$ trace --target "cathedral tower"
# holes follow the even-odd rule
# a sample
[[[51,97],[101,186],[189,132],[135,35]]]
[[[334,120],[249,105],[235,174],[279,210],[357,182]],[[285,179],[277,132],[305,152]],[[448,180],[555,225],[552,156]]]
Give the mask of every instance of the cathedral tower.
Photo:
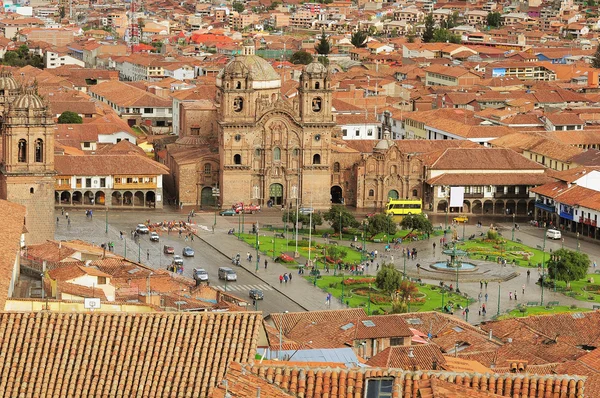
[[[25,225],[28,231],[27,244],[39,243],[54,238],[55,225],[54,220],[54,185],[55,181],[54,160],[54,121],[45,103],[37,94],[34,88],[28,88],[9,104],[5,111],[1,129],[2,141],[2,157],[0,167],[0,198],[24,205],[27,210]]]

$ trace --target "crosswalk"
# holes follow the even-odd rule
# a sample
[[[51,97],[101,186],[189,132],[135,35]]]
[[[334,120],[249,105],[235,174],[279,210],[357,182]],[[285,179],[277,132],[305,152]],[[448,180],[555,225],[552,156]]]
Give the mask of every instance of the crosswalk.
[[[241,284],[237,284],[236,282],[227,283],[227,291],[243,291],[247,292],[252,289],[258,289],[264,291],[268,291],[275,290],[271,286],[264,284],[253,285]],[[225,285],[215,285],[211,284],[211,286],[218,290],[225,291]]]

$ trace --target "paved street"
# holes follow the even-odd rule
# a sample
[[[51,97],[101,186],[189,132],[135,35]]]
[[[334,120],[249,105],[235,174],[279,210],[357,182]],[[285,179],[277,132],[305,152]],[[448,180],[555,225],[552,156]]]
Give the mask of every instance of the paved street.
[[[257,305],[266,312],[313,310],[342,307],[340,302],[334,301],[328,306],[325,302],[326,293],[314,287],[295,273],[293,281],[287,284],[279,284],[279,275],[291,271],[269,259],[269,266],[264,270],[264,254],[257,274],[255,258],[252,263],[245,261],[247,251],[253,252],[250,247],[226,232],[231,228],[238,230],[241,220],[236,217],[217,216],[217,224],[213,234],[214,213],[197,213],[193,220],[198,229],[198,237],[192,242],[186,242],[176,234],[162,235],[160,243],[150,243],[147,234],[141,237],[139,245],[131,239],[131,232],[137,224],[150,218],[151,222],[162,220],[187,220],[188,208],[181,211],[167,209],[160,211],[137,212],[133,211],[108,212],[108,238],[106,232],[106,212],[97,211],[92,220],[86,219],[84,210],[71,211],[71,227],[67,226],[65,218],[58,210],[59,223],[56,234],[56,239],[81,239],[97,244],[112,240],[115,244],[115,252],[133,260],[138,260],[155,268],[165,268],[172,257],[163,255],[162,246],[167,243],[174,246],[176,254],[180,254],[183,247],[188,245],[195,249],[196,257],[184,261],[184,275],[191,277],[191,270],[195,267],[203,267],[209,272],[212,286],[246,299],[249,288],[258,288],[264,291],[265,300]],[[541,288],[537,285],[538,271],[532,267],[530,279],[526,274],[527,269],[518,267],[503,268],[495,264],[479,262],[480,268],[478,275],[460,275],[459,282],[461,291],[476,299],[481,291],[483,304],[487,293],[487,317],[478,316],[479,301],[471,305],[469,320],[473,324],[490,318],[498,312],[498,301],[502,312],[515,308],[517,304],[532,301],[541,302]],[[447,284],[456,282],[454,274],[441,274],[429,269],[429,264],[435,261],[445,261],[446,257],[440,253],[439,241],[436,253],[432,252],[432,241],[409,242],[403,246],[418,249],[418,259],[406,261],[406,272],[412,277],[420,277],[425,282],[435,284],[444,279]],[[252,223],[282,225],[280,210],[269,209],[260,213],[244,216],[244,230],[249,232]],[[544,230],[533,227],[523,221],[514,236],[530,246],[542,245]],[[401,250],[384,255],[384,244],[367,244],[367,251],[378,250],[381,256],[378,262],[389,262],[393,256],[396,267],[402,270],[404,266]],[[544,289],[544,303],[559,301],[561,305],[575,304],[581,307],[592,307],[591,303],[582,302]],[[217,269],[221,266],[231,266],[238,271],[238,281],[226,285],[217,279]],[[600,258],[600,248],[596,243],[580,240],[581,250],[589,254],[592,261]],[[505,220],[501,217],[494,220],[505,237],[511,238],[512,217]],[[481,230],[470,224],[465,225],[465,236],[487,231],[489,224],[482,220],[484,226]],[[564,244],[565,248],[576,250],[577,244],[575,237],[566,235]],[[546,240],[546,251],[560,249],[562,242]],[[229,259],[239,252],[243,261],[241,267],[234,267]],[[500,297],[497,281],[510,274],[517,275],[500,284]],[[489,280],[488,289],[480,289],[480,282],[483,278]],[[509,291],[517,293],[518,300],[509,299]],[[445,222],[439,216],[433,219],[435,225]],[[119,238],[119,231],[123,231],[126,237],[122,242]],[[416,263],[422,264],[420,274],[417,273]],[[479,220],[472,218],[469,223],[473,224]],[[457,232],[462,237],[462,225]],[[318,236],[314,241],[324,241]],[[375,270],[370,266],[372,275]]]

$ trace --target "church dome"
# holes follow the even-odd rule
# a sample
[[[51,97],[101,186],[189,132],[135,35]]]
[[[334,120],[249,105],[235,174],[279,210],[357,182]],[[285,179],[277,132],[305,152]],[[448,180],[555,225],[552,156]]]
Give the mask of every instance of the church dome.
[[[280,81],[280,76],[268,62],[259,56],[255,55],[246,55],[242,56],[238,56],[225,67],[222,74],[237,73],[241,68],[245,68],[251,79],[255,81]]]
[[[44,102],[40,96],[36,94],[34,88],[28,88],[25,93],[21,94],[15,98],[11,105],[12,108],[17,109],[36,109],[38,110],[47,108]]]
[[[304,70],[306,73],[315,74],[327,73],[328,72],[327,67],[320,62],[314,59],[311,63],[306,66]]]
[[[16,81],[12,76],[12,73],[6,70],[2,70],[1,72],[0,70],[0,90],[17,90],[19,87]]]

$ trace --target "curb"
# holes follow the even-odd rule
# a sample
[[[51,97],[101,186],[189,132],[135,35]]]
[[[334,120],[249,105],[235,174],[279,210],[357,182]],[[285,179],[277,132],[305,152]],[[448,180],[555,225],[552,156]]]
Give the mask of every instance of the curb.
[[[260,274],[253,271],[247,268],[243,264],[239,268],[243,269],[256,277],[264,283],[271,287],[276,291],[284,296],[299,306],[306,311],[311,311],[300,303],[296,301],[296,300],[275,287],[271,282],[269,282],[260,276]],[[227,258],[230,257],[221,250],[212,244],[207,241],[202,237],[196,234],[193,234],[199,239]]]

